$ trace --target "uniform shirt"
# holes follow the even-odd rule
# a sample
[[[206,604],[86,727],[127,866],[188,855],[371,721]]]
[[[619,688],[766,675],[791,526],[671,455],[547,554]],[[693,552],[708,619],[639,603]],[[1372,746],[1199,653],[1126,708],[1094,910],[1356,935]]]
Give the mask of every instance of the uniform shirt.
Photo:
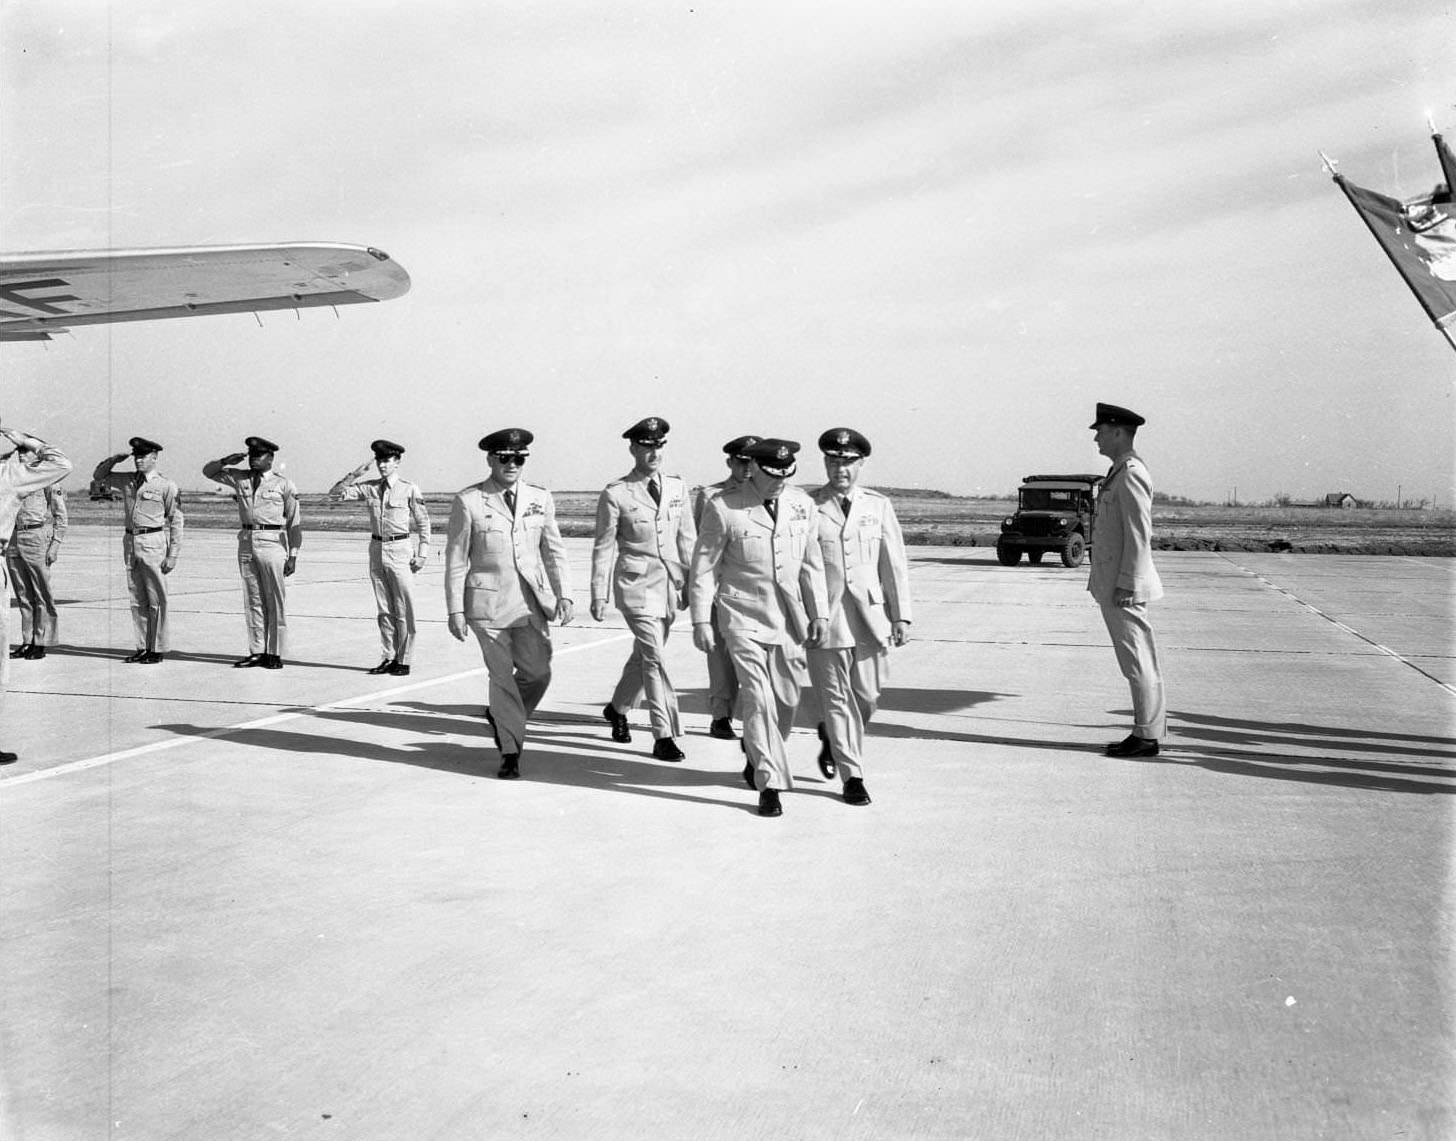
[[[555,614],[559,600],[570,596],[569,574],[565,548],[555,518],[554,498],[548,490],[518,481],[513,488],[516,502],[514,514],[505,502],[503,486],[491,478],[458,492],[452,507],[445,552],[445,588],[448,613],[462,613],[468,619],[490,628],[508,628],[536,616],[549,621]]]
[[[1099,495],[1093,528],[1088,589],[1101,605],[1115,605],[1117,590],[1130,591],[1133,603],[1145,603],[1162,597],[1163,589],[1152,559],[1151,528],[1152,480],[1144,461],[1133,451],[1113,463]]]
[[[58,486],[52,485],[29,493],[20,499],[17,510],[15,525],[17,531],[39,529],[49,522],[53,524],[47,550],[61,544],[68,529],[68,515],[64,491]]]
[[[831,486],[823,486],[812,496],[818,505],[817,538],[823,556],[830,609],[823,648],[844,649],[860,644],[886,645],[894,621],[911,621],[908,562],[902,533],[890,499],[878,491],[857,486],[842,494]],[[841,499],[851,500],[846,514]]]
[[[32,491],[57,483],[70,473],[73,465],[65,455],[51,445],[43,445],[27,463],[17,450],[0,464],[0,538],[8,540],[14,529],[21,499]]]
[[[730,477],[714,484],[697,487],[694,491],[693,519],[695,528],[700,530],[702,526],[704,513],[708,502],[728,489],[738,486],[738,482]]]
[[[286,532],[290,557],[296,557],[300,549],[302,536],[301,517],[296,488],[292,481],[271,471],[255,473],[249,468],[225,468],[221,461],[211,461],[202,469],[205,477],[234,488],[241,525],[245,528],[252,524],[283,528]],[[255,490],[253,480],[255,474],[260,476]]]
[[[591,600],[606,601],[609,582],[613,584],[617,607],[625,612],[651,613],[661,617],[669,617],[678,607],[697,533],[689,512],[688,486],[683,478],[657,473],[661,501],[654,501],[648,489],[649,478],[635,471],[609,484],[599,496],[592,559]]]
[[[330,497],[339,500],[362,500],[368,511],[371,533],[387,539],[410,535],[412,523],[419,536],[415,554],[421,557],[427,555],[432,535],[431,522],[421,489],[414,482],[396,477],[378,477],[351,482],[347,476],[330,490]]]
[[[165,527],[167,538],[167,557],[179,557],[184,524],[181,495],[176,483],[158,474],[155,470],[145,473],[119,473],[103,470],[105,462],[93,475],[93,483],[119,490],[123,498],[123,517],[127,531],[138,531]]]

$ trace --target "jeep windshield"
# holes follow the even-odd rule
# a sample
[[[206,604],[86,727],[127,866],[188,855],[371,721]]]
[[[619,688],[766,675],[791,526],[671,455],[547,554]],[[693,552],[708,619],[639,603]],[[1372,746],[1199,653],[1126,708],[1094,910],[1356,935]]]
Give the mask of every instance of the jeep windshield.
[[[1020,491],[1019,505],[1022,511],[1058,511],[1073,512],[1077,510],[1078,492],[1070,489],[1035,487],[1022,487]]]

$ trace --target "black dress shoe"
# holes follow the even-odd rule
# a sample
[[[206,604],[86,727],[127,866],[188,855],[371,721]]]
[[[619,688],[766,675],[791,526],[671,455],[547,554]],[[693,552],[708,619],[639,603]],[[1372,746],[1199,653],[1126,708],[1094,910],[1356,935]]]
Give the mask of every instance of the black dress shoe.
[[[626,716],[618,712],[610,702],[603,707],[602,716],[611,726],[611,740],[620,743],[629,743],[631,739],[630,730]]]
[[[138,649],[120,660],[125,663],[138,663],[148,652],[144,649]]]
[[[778,790],[769,788],[760,791],[757,814],[766,817],[776,817],[782,815],[782,809]]]
[[[817,724],[817,731],[821,744],[817,759],[817,766],[826,780],[831,780],[837,775],[837,767],[827,735],[825,724],[821,722]]]
[[[19,659],[27,657],[31,644],[27,643],[21,643],[10,650],[9,655],[10,659]]]
[[[11,752],[0,751],[0,765],[15,763],[18,759],[18,754]]]
[[[45,658],[46,654],[46,646],[32,643],[24,655],[25,658],[31,660],[39,660]]]
[[[233,663],[233,668],[250,668],[263,666],[266,655],[260,654],[251,654],[243,659],[238,660]]]
[[[756,775],[754,767],[751,762],[745,764],[742,774],[744,781],[751,790],[756,790]]]
[[[411,671],[410,665],[397,661],[391,663],[387,672],[393,676],[409,676]]]
[[[392,659],[385,659],[377,665],[367,670],[367,674],[372,675],[382,675],[390,672],[391,668],[394,664]]]
[[[164,656],[161,652],[153,651],[143,652],[142,656],[135,660],[140,664],[156,664],[160,663],[164,660]]]
[[[676,762],[685,759],[685,754],[676,744],[673,738],[669,737],[655,739],[652,751],[653,758],[664,761]]]
[[[866,805],[871,803],[871,799],[861,779],[856,777],[850,777],[845,782],[843,792],[843,798],[846,803],[852,805]]]
[[[496,776],[500,779],[518,779],[520,775],[519,768],[519,753],[502,754],[501,763]]]
[[[709,731],[710,737],[725,740],[733,740],[738,738],[732,727],[731,719],[726,717],[711,719]]]
[[[1157,739],[1142,737],[1132,734],[1120,742],[1108,745],[1105,749],[1106,755],[1113,757],[1134,757],[1155,756],[1159,755],[1159,744]]]
[[[264,654],[259,664],[264,668],[272,670],[282,669],[284,664],[280,655],[274,654]]]

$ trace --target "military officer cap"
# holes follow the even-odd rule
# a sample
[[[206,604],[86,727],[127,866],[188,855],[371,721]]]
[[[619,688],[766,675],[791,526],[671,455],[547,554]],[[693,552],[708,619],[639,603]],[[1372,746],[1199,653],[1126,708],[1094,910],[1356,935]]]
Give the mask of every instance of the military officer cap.
[[[824,455],[848,458],[862,458],[871,455],[871,444],[864,435],[853,429],[840,427],[827,430],[819,437],[818,446]]]
[[[279,450],[279,446],[265,438],[254,436],[250,436],[245,439],[245,446],[251,454],[275,453]]]
[[[143,437],[138,436],[130,438],[129,445],[132,457],[140,457],[162,451],[162,445]]]
[[[750,434],[736,437],[724,444],[722,450],[725,455],[740,459],[748,459],[748,449],[759,442],[761,437]]]
[[[1103,424],[1137,427],[1145,423],[1145,418],[1128,409],[1114,405],[1098,402],[1096,406],[1096,417],[1094,421],[1089,427],[1094,429]]]
[[[478,445],[480,449],[488,453],[508,452],[525,454],[534,437],[530,431],[517,428],[499,429],[487,435],[480,440]]]
[[[662,418],[651,416],[638,422],[629,428],[622,434],[622,438],[629,440],[634,444],[655,447],[661,446],[665,441],[666,436],[670,429],[669,423]]]
[[[774,438],[766,438],[758,441],[747,448],[746,455],[768,474],[778,476],[787,476],[792,474],[796,465],[795,457],[800,447],[799,442]]]
[[[370,447],[377,461],[401,457],[405,450],[403,446],[385,439],[378,439],[371,442]]]

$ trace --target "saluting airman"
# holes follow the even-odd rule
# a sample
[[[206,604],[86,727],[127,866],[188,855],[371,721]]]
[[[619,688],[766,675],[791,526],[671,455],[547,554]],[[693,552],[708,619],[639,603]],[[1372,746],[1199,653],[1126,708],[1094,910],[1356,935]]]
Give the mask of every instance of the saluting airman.
[[[58,613],[50,582],[50,568],[58,558],[68,525],[65,492],[57,483],[23,495],[19,502],[15,523],[6,556],[21,618],[21,642],[9,652],[10,659],[44,659],[47,647],[56,645],[58,637]]]
[[[250,435],[245,441],[246,452],[233,453],[204,465],[203,476],[233,489],[239,513],[238,561],[245,594],[245,613],[249,655],[233,663],[234,667],[282,669],[287,629],[285,579],[295,571],[303,537],[297,489],[291,480],[271,471],[279,446],[264,438]],[[246,458],[249,464],[246,468],[231,467]]]
[[[663,662],[665,644],[678,611],[686,605],[686,579],[696,534],[689,508],[689,487],[684,479],[661,472],[662,454],[671,425],[660,417],[647,417],[624,431],[634,463],[632,471],[607,486],[599,495],[592,560],[591,615],[598,623],[605,617],[609,588],[634,637],[634,645],[611,698],[602,711],[616,742],[631,741],[626,713],[645,699],[654,737],[653,758],[666,761],[681,761],[685,755],[675,741],[681,734],[677,696]]]
[[[122,659],[126,663],[158,664],[169,649],[167,577],[177,564],[184,526],[181,495],[176,483],[155,471],[162,445],[138,435],[129,439],[129,452],[121,452],[100,461],[93,472],[92,485],[116,489],[122,493],[124,527],[123,562],[127,572],[128,593],[136,643],[134,651]],[[130,457],[134,462],[135,473],[116,473],[111,469]]]
[[[370,521],[369,572],[375,595],[383,658],[379,664],[367,670],[368,674],[408,676],[416,630],[412,589],[413,576],[425,565],[430,550],[431,522],[420,486],[398,476],[404,446],[379,438],[370,444],[373,457],[343,477],[328,492],[332,500],[363,500]],[[362,479],[371,464],[378,469],[378,479]]]

